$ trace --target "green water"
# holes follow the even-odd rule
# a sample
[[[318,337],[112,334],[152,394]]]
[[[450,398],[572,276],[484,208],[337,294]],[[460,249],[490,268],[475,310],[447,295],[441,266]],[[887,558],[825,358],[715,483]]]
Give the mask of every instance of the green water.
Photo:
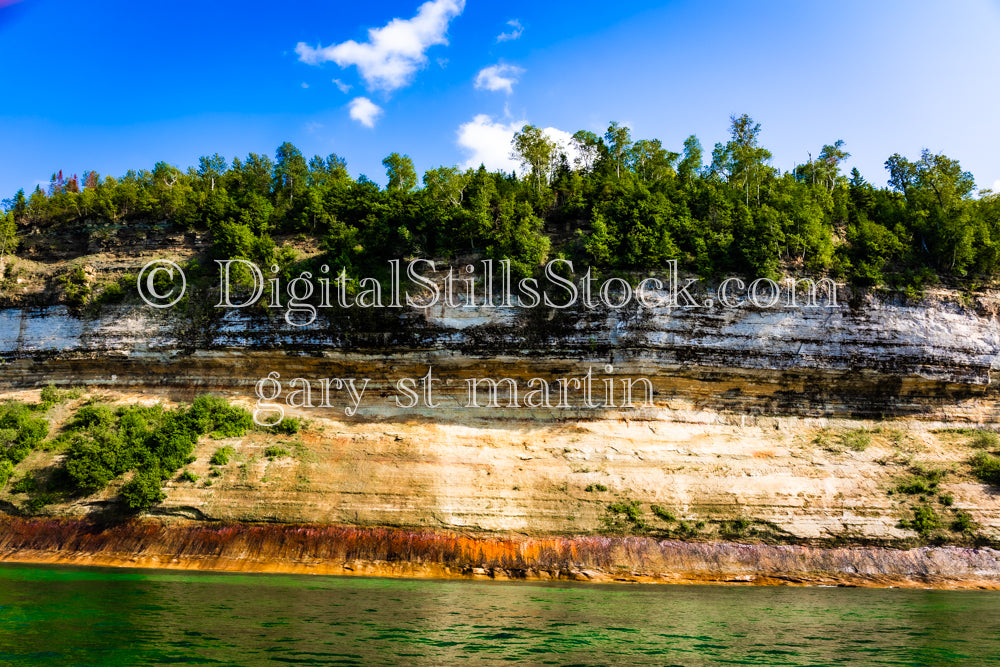
[[[908,665],[1000,662],[1000,593],[861,589],[543,584],[263,575],[44,567],[4,565],[0,569],[0,664],[78,665],[441,664],[486,664],[517,661],[559,665],[636,664],[748,664],[763,665],[860,664]]]

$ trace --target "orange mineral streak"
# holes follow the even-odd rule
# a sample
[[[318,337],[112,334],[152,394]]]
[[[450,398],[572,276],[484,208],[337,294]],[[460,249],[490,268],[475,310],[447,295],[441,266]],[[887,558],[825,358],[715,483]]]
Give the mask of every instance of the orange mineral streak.
[[[635,537],[521,538],[483,538],[446,532],[414,531],[394,528],[303,525],[206,524],[135,519],[107,526],[84,520],[33,519],[0,517],[0,561],[99,566],[316,574],[541,580],[555,579],[600,582],[696,583],[879,586],[1000,589],[1000,550],[932,547],[904,550],[870,547],[834,548],[664,541]]]

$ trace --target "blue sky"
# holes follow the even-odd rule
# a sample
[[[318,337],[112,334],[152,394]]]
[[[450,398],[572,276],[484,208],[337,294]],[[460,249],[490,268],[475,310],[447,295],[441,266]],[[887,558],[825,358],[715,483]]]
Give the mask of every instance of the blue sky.
[[[749,113],[763,125],[762,143],[774,153],[773,165],[785,171],[839,138],[845,140],[854,165],[872,182],[885,183],[884,160],[895,151],[914,159],[924,147],[957,158],[982,187],[1000,186],[1000,0],[959,0],[953,3],[880,1],[808,2],[485,2],[454,0],[367,3],[294,0],[264,3],[234,1],[145,3],[110,0],[90,5],[53,0],[0,1],[0,198],[47,180],[53,171],[115,175],[163,160],[184,168],[217,151],[229,159],[252,151],[271,154],[282,141],[292,141],[305,155],[336,153],[347,160],[350,172],[385,182],[381,159],[392,151],[410,154],[420,172],[436,166],[478,164],[506,168],[510,133],[526,121],[551,130],[556,138],[583,128],[602,134],[611,119],[630,125],[634,138],[658,138],[675,151],[689,134],[697,134],[706,150],[726,139],[730,114]]]

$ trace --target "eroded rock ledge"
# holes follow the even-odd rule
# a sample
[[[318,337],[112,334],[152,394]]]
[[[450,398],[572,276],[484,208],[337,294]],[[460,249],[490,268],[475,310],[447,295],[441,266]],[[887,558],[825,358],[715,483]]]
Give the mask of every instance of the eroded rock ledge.
[[[142,520],[106,526],[82,520],[23,519],[6,517],[0,520],[0,560],[12,562],[282,573],[544,580],[554,579],[599,582],[873,586],[1000,589],[1000,551],[988,548],[927,547],[905,550],[872,547],[824,548],[754,544],[659,541],[640,537],[516,538],[467,537],[453,533],[320,525],[215,524]]]

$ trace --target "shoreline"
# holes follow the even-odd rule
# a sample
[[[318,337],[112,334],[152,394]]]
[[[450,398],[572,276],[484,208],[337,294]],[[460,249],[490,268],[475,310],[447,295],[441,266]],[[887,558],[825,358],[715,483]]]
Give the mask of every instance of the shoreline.
[[[213,524],[143,519],[103,526],[87,520],[2,517],[0,521],[0,563],[228,572],[511,581],[569,581],[599,583],[753,585],[1000,590],[1000,549],[940,546],[899,549],[884,547],[815,547],[724,542],[686,542],[636,537],[568,537],[524,538],[472,537],[451,533],[388,528],[287,524]]]

